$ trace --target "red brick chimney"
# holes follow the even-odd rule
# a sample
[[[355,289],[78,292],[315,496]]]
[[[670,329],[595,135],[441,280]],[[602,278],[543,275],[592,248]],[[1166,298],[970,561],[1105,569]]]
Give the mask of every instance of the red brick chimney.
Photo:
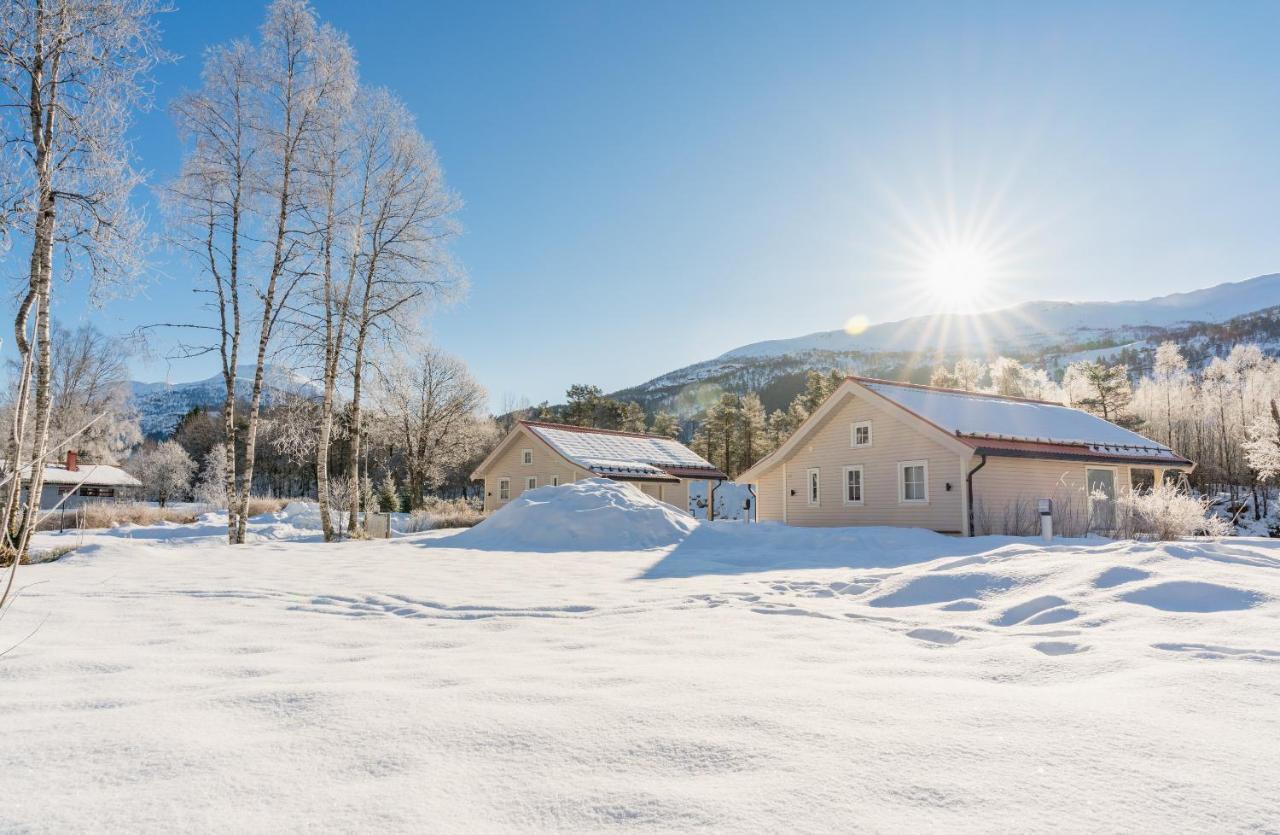
[[[66,454],[66,463],[65,467],[67,471],[77,471],[78,468],[77,455],[76,451],[68,450]]]

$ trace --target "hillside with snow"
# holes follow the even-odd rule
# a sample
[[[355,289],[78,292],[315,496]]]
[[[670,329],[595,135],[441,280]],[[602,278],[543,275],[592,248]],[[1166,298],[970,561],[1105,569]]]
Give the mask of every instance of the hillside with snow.
[[[225,383],[221,373],[205,379],[187,382],[144,382],[134,381],[130,383],[131,398],[139,413],[141,429],[147,437],[161,438],[169,435],[184,415],[196,408],[215,410],[221,409],[225,396]],[[280,366],[267,365],[264,377],[264,404],[269,405],[275,399],[286,394],[312,391],[310,384],[290,369]],[[250,364],[237,367],[236,390],[238,399],[248,400],[252,393],[255,366]]]
[[[857,335],[838,330],[748,344],[613,394],[620,400],[635,400],[651,410],[667,409],[687,418],[697,413],[722,391],[758,391],[768,408],[782,408],[802,386],[806,371],[835,369],[871,376],[926,382],[933,366],[967,356],[989,359],[1004,354],[1051,371],[1078,360],[1107,359],[1141,367],[1159,341],[1177,340],[1193,363],[1227,352],[1239,342],[1255,342],[1274,355],[1280,355],[1280,273],[1144,300],[1105,302],[1034,301],[987,312],[922,316],[872,325]]]

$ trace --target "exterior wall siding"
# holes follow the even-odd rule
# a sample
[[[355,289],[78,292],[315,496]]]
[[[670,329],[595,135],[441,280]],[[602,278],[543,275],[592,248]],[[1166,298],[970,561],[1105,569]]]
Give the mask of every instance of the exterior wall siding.
[[[963,524],[962,486],[966,460],[912,425],[910,421],[853,394],[829,414],[801,446],[759,478],[757,490],[760,497],[759,518],[763,521],[781,521],[800,526],[841,526],[880,525],[926,528],[946,532],[961,532]],[[926,461],[928,466],[928,503],[904,503],[899,500],[899,462]],[[851,505],[844,502],[843,483],[845,466],[863,467],[863,505]],[[870,421],[872,425],[871,447],[851,448],[852,423]],[[809,504],[807,486],[808,470],[819,469],[820,499],[817,506]]]
[[[1081,536],[1088,530],[1089,514],[1085,470],[1096,468],[1115,470],[1117,491],[1130,488],[1133,469],[1153,469],[1158,483],[1164,468],[1145,465],[1115,464],[1043,459],[989,457],[986,466],[973,476],[975,534],[1035,535],[1039,533],[1038,499],[1046,498],[1054,500],[1054,532],[1066,536]]]
[[[782,476],[782,467],[778,466],[764,474],[756,485],[757,503],[757,520],[762,521],[783,521],[783,498],[784,486]]]

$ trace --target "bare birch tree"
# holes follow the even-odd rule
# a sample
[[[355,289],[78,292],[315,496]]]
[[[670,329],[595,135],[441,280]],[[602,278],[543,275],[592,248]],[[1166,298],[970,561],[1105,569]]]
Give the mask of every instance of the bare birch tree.
[[[155,15],[164,9],[154,0],[8,0],[0,5],[0,116],[6,151],[16,151],[21,164],[12,170],[6,214],[17,236],[30,244],[26,286],[15,314],[13,336],[20,364],[8,441],[8,465],[12,472],[22,472],[24,438],[30,437],[30,464],[40,464],[48,452],[51,411],[52,347],[51,323],[55,248],[62,254],[63,275],[85,272],[95,296],[114,282],[135,275],[142,246],[140,217],[128,206],[128,195],[142,178],[133,168],[126,129],[132,112],[149,104],[148,72],[161,57]],[[10,481],[2,514],[7,546],[24,555],[37,517],[44,468],[34,465],[26,504],[19,516],[19,478]]]
[[[451,219],[460,202],[446,187],[434,150],[418,131],[411,116],[401,102],[385,90],[361,94],[362,118],[367,121],[372,148],[361,160],[363,170],[359,175],[368,187],[366,219],[360,230],[352,310],[351,401],[351,440],[348,464],[351,499],[347,522],[348,530],[354,532],[358,521],[361,472],[359,467],[362,439],[362,392],[367,351],[371,340],[396,333],[426,306],[449,296],[464,285],[448,259],[445,244],[458,230]]]
[[[257,53],[249,42],[239,41],[210,49],[206,54],[201,89],[181,95],[171,108],[181,138],[189,145],[179,176],[164,190],[172,244],[192,257],[203,280],[197,292],[208,296],[218,324],[168,323],[178,327],[215,331],[215,342],[183,347],[185,355],[218,351],[224,387],[222,414],[224,441],[221,451],[226,459],[220,469],[226,497],[236,495],[236,381],[240,354],[243,312],[247,304],[242,273],[246,265],[245,248],[249,245],[255,205],[259,144],[252,122],[257,73]],[[228,501],[228,541],[236,542],[238,503]]]
[[[306,0],[277,0],[268,9],[267,20],[263,28],[259,79],[264,95],[257,125],[265,143],[264,188],[272,216],[269,235],[270,263],[266,278],[259,290],[261,312],[255,370],[244,437],[244,466],[236,496],[235,542],[244,542],[247,509],[251,494],[266,361],[271,337],[288,305],[288,297],[309,265],[297,263],[306,259],[307,249],[300,240],[305,214],[304,166],[315,157],[314,148],[323,138],[330,108],[339,107],[351,93],[355,63],[345,39],[329,26],[320,24]]]

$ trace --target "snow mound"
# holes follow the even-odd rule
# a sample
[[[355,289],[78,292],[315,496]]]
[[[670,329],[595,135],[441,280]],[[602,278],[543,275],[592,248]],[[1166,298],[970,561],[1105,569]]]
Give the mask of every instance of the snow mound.
[[[603,479],[588,479],[560,486],[549,486],[526,491],[475,527],[438,543],[453,547],[526,551],[629,551],[669,546],[682,540],[697,528],[698,522],[674,507],[650,497],[632,484]]]

